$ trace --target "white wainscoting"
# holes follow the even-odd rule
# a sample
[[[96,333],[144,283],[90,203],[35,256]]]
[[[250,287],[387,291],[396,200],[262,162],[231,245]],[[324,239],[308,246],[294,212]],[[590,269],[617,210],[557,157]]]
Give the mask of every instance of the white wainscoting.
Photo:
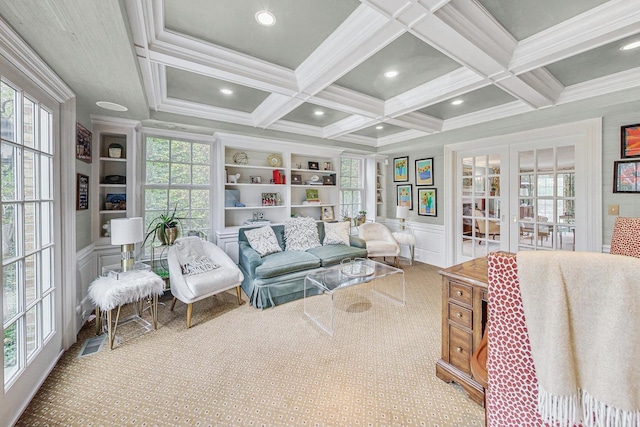
[[[98,276],[97,271],[96,253],[94,251],[94,245],[90,245],[76,253],[76,291],[75,304],[76,334],[78,333],[88,317],[93,313],[94,306],[88,295],[88,288],[91,282]]]
[[[440,225],[434,225],[416,222],[407,221],[407,225],[413,232],[416,238],[415,256],[414,260],[420,262],[441,267],[445,267],[445,239],[444,226]],[[400,222],[395,219],[386,219],[383,223],[392,231],[398,231],[400,227]],[[407,246],[401,246],[401,256],[408,258],[409,252]]]

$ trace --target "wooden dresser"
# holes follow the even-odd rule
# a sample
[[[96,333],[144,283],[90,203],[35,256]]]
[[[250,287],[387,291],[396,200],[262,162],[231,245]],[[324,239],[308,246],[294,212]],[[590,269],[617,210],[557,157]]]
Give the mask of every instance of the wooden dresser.
[[[484,398],[484,389],[472,376],[470,366],[470,360],[473,353],[481,342],[487,315],[487,258],[483,257],[450,267],[438,272],[443,276],[442,287],[442,355],[436,366],[436,376],[447,382],[455,381],[463,387],[472,400],[482,405]]]

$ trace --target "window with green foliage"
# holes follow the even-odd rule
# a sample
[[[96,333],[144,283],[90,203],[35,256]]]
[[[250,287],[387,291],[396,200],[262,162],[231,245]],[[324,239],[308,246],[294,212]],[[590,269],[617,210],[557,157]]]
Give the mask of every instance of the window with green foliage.
[[[364,208],[364,174],[363,159],[355,157],[341,157],[340,182],[340,218],[355,218]]]
[[[143,188],[144,212],[145,223],[147,227],[161,214],[170,214],[175,210],[181,226],[180,234],[183,236],[190,232],[199,232],[209,237],[211,226],[211,144],[207,142],[198,142],[152,136],[147,136],[145,147],[145,176]]]

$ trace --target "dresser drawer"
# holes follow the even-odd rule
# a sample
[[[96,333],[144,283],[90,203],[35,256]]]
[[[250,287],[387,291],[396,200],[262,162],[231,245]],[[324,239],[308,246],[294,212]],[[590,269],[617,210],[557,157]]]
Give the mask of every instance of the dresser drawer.
[[[472,338],[471,334],[453,325],[449,325],[449,363],[462,371],[470,375],[470,363],[472,344]]]
[[[470,286],[462,284],[457,282],[451,281],[449,284],[449,298],[470,306],[472,305],[472,289]]]
[[[472,320],[473,314],[471,310],[450,302],[449,305],[449,310],[448,319],[456,323],[469,329],[473,328],[472,327]]]

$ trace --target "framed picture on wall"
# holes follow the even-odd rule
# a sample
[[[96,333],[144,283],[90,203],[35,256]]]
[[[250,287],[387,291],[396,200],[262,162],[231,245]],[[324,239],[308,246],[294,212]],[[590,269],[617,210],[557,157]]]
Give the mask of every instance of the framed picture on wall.
[[[415,160],[415,174],[416,186],[424,186],[422,185],[430,186],[434,186],[433,169],[433,158],[426,158],[426,159]]]
[[[614,161],[614,182],[613,193],[640,193],[640,160],[634,161]]]
[[[77,122],[77,130],[76,153],[76,159],[91,163],[92,159],[91,154],[92,137],[92,133],[81,124]]]
[[[621,126],[621,157],[623,158],[640,157],[640,124]]]
[[[394,182],[406,182],[409,180],[408,175],[408,156],[403,157],[394,158]]]
[[[418,191],[418,214],[424,216],[437,216],[437,188],[419,188]]]
[[[81,174],[77,174],[77,185],[76,206],[76,210],[85,210],[89,208],[89,200],[88,196],[89,190],[89,176]]]
[[[330,220],[334,220],[334,207],[332,206],[324,206],[322,209],[321,216],[321,220],[326,221]]]
[[[404,185],[397,185],[397,206],[406,206],[411,210],[413,209],[412,202],[412,184],[408,184]]]

